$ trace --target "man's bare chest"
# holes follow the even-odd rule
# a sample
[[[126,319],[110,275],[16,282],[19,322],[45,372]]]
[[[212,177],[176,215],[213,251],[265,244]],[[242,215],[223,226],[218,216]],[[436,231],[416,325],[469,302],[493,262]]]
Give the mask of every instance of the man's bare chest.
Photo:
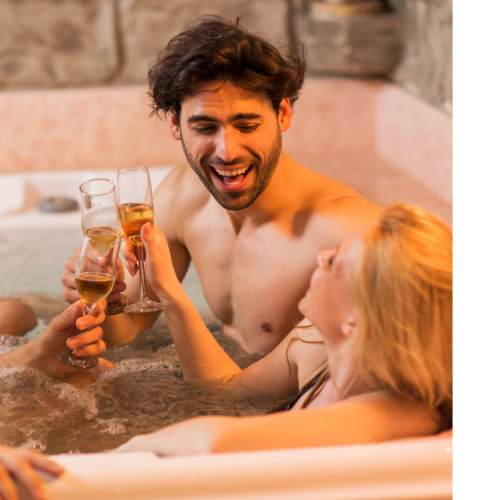
[[[206,300],[213,313],[227,326],[235,330],[235,336],[240,336],[243,343],[249,351],[267,349],[266,345],[276,345],[293,327],[296,321],[301,318],[297,306],[308,287],[311,274],[315,266],[316,250],[299,238],[293,238],[272,230],[264,230],[245,235],[233,235],[223,228],[212,227],[201,235],[187,235],[186,244],[201,281]]]

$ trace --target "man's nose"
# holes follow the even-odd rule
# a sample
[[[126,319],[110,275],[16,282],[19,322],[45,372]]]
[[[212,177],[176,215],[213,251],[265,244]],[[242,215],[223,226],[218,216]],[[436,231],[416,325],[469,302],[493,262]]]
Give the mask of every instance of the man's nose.
[[[230,162],[236,158],[238,153],[238,146],[234,131],[230,129],[221,129],[217,136],[216,152],[214,153],[225,162]]]

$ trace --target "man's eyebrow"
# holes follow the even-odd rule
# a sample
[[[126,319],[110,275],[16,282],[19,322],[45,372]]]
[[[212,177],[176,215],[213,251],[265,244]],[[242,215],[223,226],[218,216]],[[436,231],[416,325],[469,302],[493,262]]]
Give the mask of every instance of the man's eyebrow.
[[[244,119],[258,119],[262,118],[262,115],[255,113],[238,113],[229,119],[230,124],[232,122]]]
[[[187,119],[187,123],[190,123],[202,121],[214,122],[215,123],[219,121],[214,118],[206,115],[192,115]]]
[[[258,119],[262,118],[262,115],[255,113],[239,113],[229,118],[229,124],[239,120],[248,119]],[[187,123],[191,123],[203,121],[217,123],[220,121],[215,118],[207,115],[192,115],[187,119]]]

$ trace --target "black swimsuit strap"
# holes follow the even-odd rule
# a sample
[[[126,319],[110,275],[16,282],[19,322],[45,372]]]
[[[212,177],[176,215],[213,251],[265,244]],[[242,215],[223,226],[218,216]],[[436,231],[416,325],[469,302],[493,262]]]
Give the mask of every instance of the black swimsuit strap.
[[[291,410],[292,408],[303,395],[311,389],[313,388],[316,383],[320,378],[326,371],[329,367],[326,367],[307,383],[293,399],[285,403],[270,411],[266,412],[268,414]]]

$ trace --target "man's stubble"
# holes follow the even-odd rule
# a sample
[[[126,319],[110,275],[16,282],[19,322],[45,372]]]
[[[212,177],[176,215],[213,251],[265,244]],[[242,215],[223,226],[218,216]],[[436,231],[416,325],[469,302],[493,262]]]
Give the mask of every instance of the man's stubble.
[[[182,130],[180,130],[181,142],[188,163],[204,185],[214,198],[223,208],[233,211],[242,210],[250,206],[265,190],[269,184],[278,164],[282,148],[281,132],[278,126],[275,140],[269,150],[266,161],[263,165],[260,158],[256,156],[246,157],[238,157],[230,162],[225,162],[218,157],[201,158],[202,171],[188,150],[183,139]],[[254,184],[249,191],[239,192],[238,191],[221,193],[211,181],[211,173],[209,165],[216,166],[229,166],[239,164],[253,164],[255,180]]]

